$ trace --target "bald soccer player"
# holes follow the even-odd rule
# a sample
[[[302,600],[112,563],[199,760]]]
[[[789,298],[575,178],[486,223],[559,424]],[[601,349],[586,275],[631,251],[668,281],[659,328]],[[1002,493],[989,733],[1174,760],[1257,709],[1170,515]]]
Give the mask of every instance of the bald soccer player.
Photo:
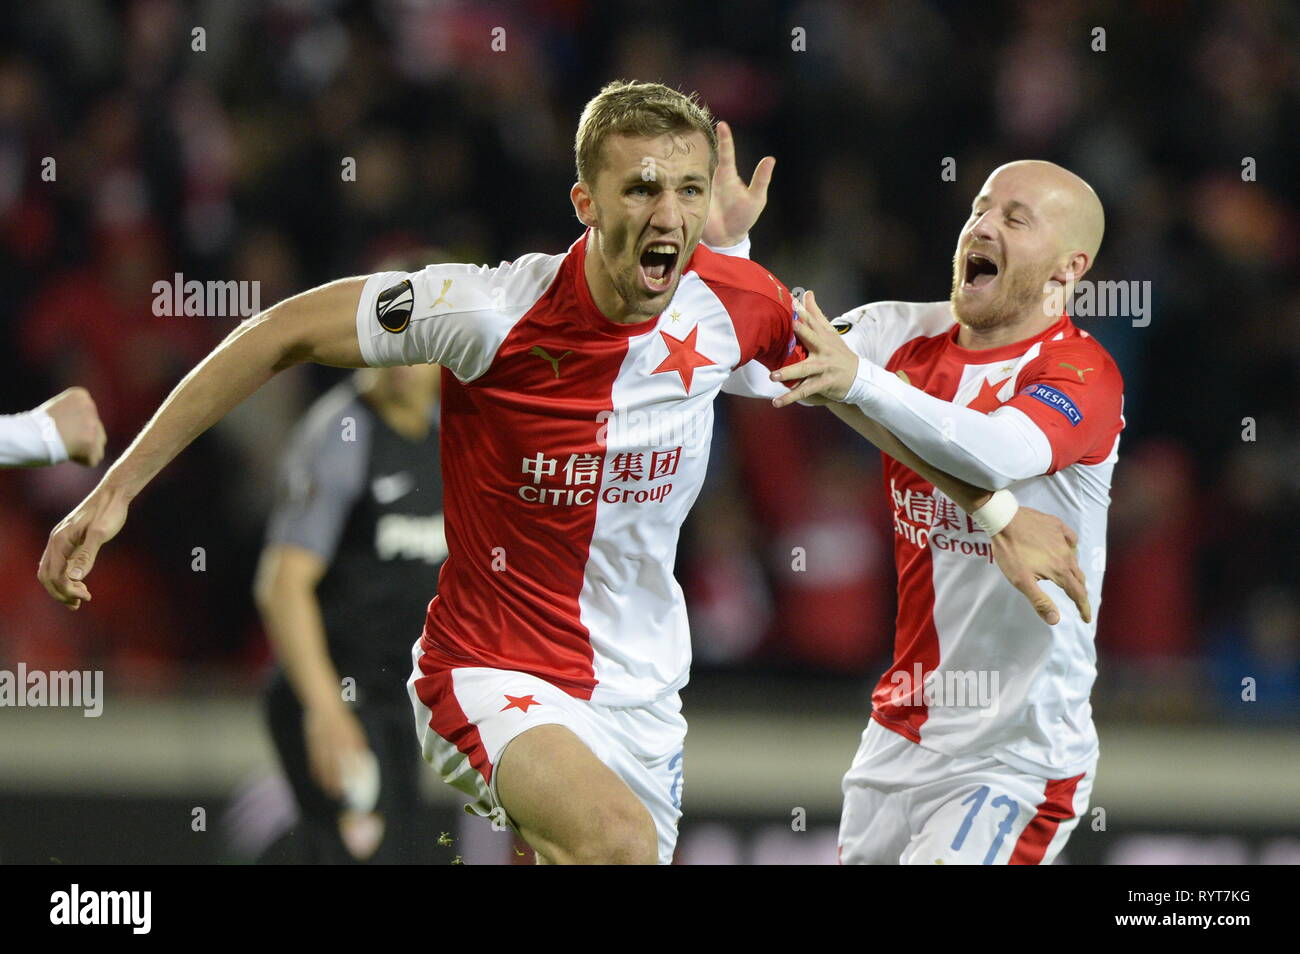
[[[864,305],[828,323],[811,293],[805,296],[796,330],[810,357],[771,374],[773,382],[802,381],[774,399],[778,407],[806,399],[830,399],[834,411],[877,445],[883,428],[926,464],[991,493],[969,521],[930,480],[888,455],[884,464],[894,519],[899,602],[894,662],[874,690],[872,718],[845,781],[839,848],[842,863],[1048,864],[1056,857],[1087,807],[1099,754],[1088,698],[1096,673],[1094,608],[1100,600],[1109,490],[1123,421],[1121,373],[1103,347],[1055,307],[1093,265],[1105,227],[1101,202],[1084,180],[1052,163],[1022,160],[996,169],[979,192],[957,242],[950,301],[927,303],[880,302]],[[1084,605],[1060,599],[1061,619],[1053,627],[1006,582],[993,563],[990,540],[1022,503],[1055,516],[1077,531],[1079,550],[1091,564]]]

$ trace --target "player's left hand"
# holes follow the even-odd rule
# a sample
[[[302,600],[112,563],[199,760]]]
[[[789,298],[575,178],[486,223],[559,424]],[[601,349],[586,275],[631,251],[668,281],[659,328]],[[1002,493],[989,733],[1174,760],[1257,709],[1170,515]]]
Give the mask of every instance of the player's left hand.
[[[727,123],[719,121],[717,129],[719,161],[713,177],[709,211],[702,237],[704,244],[719,248],[726,248],[738,244],[750,231],[766,206],[767,194],[776,158],[768,156],[760,160],[749,185],[740,177],[736,167],[734,138]]]
[[[795,308],[799,319],[795,324],[795,332],[807,350],[808,356],[804,361],[776,370],[770,376],[775,381],[804,380],[785,394],[774,399],[774,406],[783,407],[801,400],[818,403],[817,398],[840,402],[845,398],[858,370],[858,356],[852,352],[819,309],[812,291],[806,291],[801,302],[796,301]]]
[[[1084,575],[1077,561],[1077,535],[1059,518],[1022,505],[1004,529],[992,537],[993,558],[1004,575],[1029,601],[1042,620],[1051,626],[1060,621],[1060,614],[1053,600],[1037,585],[1039,581],[1049,581],[1061,587],[1075,604],[1084,622],[1091,622],[1092,614]]]

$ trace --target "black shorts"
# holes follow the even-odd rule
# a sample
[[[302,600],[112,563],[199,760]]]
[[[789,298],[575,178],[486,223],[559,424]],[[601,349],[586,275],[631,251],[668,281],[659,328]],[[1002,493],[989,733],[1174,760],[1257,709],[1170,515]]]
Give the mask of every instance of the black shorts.
[[[370,863],[418,863],[429,854],[429,846],[420,844],[422,829],[418,824],[420,755],[418,743],[412,730],[410,707],[403,684],[358,694],[361,701],[354,707],[379,766],[380,787],[376,811],[385,819],[385,834]],[[277,860],[309,864],[350,864],[356,862],[343,843],[337,823],[342,804],[328,795],[316,782],[311,773],[303,726],[303,710],[283,671],[276,670],[263,697],[271,736],[299,809],[300,818],[295,830],[272,850]]]

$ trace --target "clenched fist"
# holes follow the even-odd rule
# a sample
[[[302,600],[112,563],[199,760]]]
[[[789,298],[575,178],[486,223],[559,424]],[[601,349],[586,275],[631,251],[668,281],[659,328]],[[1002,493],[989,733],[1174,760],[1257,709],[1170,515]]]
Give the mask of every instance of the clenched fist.
[[[67,450],[69,459],[89,467],[97,466],[103,458],[106,441],[106,434],[90,393],[84,387],[72,387],[49,399],[40,406],[54,421],[60,436]]]

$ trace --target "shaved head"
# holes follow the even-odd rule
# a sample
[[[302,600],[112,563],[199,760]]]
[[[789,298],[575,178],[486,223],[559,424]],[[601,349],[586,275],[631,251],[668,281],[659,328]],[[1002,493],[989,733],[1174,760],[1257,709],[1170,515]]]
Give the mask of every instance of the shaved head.
[[[1104,233],[1104,213],[1100,200],[1090,185],[1076,174],[1054,163],[1041,160],[1018,160],[999,167],[990,175],[981,193],[990,192],[996,178],[1006,177],[1019,187],[1017,191],[1036,198],[1031,204],[1052,227],[1058,238],[1057,253],[1067,253],[1078,249],[1087,253],[1089,266],[1094,261]]]
[[[1020,160],[1000,166],[990,174],[972,203],[971,216],[960,234],[954,261],[952,300],[954,315],[966,329],[984,336],[1002,337],[1040,328],[1041,319],[1059,320],[1061,289],[1068,296],[1075,282],[1092,267],[1104,234],[1104,213],[1098,196],[1085,180],[1054,163],[1038,160]]]

